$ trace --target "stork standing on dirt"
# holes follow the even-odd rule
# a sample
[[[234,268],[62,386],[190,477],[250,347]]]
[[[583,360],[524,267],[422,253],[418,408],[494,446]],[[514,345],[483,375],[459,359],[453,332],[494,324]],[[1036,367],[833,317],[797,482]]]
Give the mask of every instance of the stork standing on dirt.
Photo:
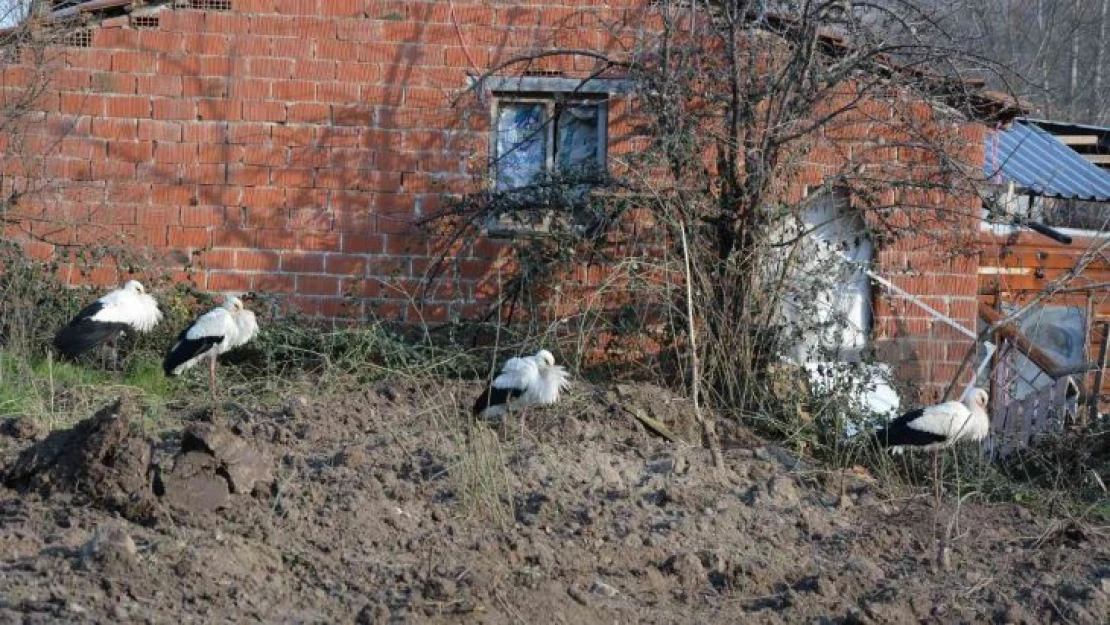
[[[114,352],[115,343],[121,333],[129,329],[143,333],[151,331],[162,319],[162,314],[155,299],[146,293],[145,287],[137,280],[130,280],[120,288],[106,294],[84,308],[64,327],[54,336],[53,345],[63,357],[74,358],[96,346],[108,342],[112,343]]]
[[[501,372],[476,400],[472,410],[474,415],[484,419],[500,417],[510,408],[510,404],[533,405],[549,405],[557,402],[561,394],[569,384],[568,374],[564,368],[556,365],[553,355],[545,349],[541,349],[535,355],[510,358],[504,365]]]
[[[984,389],[975,389],[964,401],[952,401],[913,410],[902,415],[874,434],[880,445],[891,448],[892,453],[899,453],[908,448],[933,451],[933,463],[934,483],[938,483],[938,452],[962,440],[981,441],[989,434],[989,418],[986,411],[989,397]]]
[[[164,360],[163,368],[167,376],[179,375],[205,358],[209,358],[209,384],[213,403],[216,396],[216,364],[218,356],[250,341],[257,333],[259,329],[254,313],[245,309],[239,297],[227,297],[223,305],[201,315],[189,326],[179,334],[177,340],[167,353]]]

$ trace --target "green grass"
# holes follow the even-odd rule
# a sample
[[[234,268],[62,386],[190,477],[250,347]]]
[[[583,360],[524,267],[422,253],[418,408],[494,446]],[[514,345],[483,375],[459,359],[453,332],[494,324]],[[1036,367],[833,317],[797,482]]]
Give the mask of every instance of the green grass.
[[[8,350],[0,349],[0,418],[18,416],[30,419],[47,428],[63,427],[86,417],[104,402],[122,394],[129,394],[138,397],[153,419],[165,414],[165,404],[174,397],[182,385],[165,377],[158,362],[149,357],[131,358],[123,372],[104,371],[83,363],[60,362],[48,357],[26,357]]]

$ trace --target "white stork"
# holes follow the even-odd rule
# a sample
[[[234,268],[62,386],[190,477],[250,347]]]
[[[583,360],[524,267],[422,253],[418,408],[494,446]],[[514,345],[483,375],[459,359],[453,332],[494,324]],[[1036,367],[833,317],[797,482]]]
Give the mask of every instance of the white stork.
[[[880,445],[891,448],[892,453],[900,453],[907,448],[913,448],[932,451],[934,478],[936,482],[938,470],[938,452],[962,440],[981,441],[989,434],[989,418],[986,409],[989,397],[987,391],[975,388],[963,402],[952,401],[913,410],[902,415],[874,434]]]
[[[205,358],[209,358],[209,373],[210,391],[214,403],[216,380],[216,362],[219,355],[244,344],[253,338],[259,330],[254,313],[244,308],[241,300],[237,297],[228,297],[222,306],[216,308],[200,316],[189,326],[179,334],[177,340],[167,353],[164,360],[163,368],[167,376],[179,375]]]
[[[504,415],[511,404],[532,405],[549,405],[555,403],[569,384],[568,374],[564,368],[556,365],[553,355],[545,349],[541,349],[535,355],[510,358],[504,365],[501,372],[476,400],[472,410],[475,415],[481,418],[495,418]]]
[[[54,336],[53,345],[63,357],[74,358],[96,346],[116,339],[123,331],[130,329],[139,332],[149,332],[161,321],[162,314],[155,299],[146,293],[143,285],[139,281],[129,280],[120,288],[106,294],[84,308],[64,327]]]

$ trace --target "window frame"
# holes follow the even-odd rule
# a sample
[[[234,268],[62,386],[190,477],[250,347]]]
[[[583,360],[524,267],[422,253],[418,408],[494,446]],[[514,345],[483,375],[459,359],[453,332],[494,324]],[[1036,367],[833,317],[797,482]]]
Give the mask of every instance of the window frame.
[[[504,87],[510,84],[491,90],[489,109],[491,124],[489,140],[488,188],[495,193],[501,192],[499,185],[500,158],[498,152],[499,126],[501,105],[508,103],[541,104],[545,106],[545,154],[544,173],[548,175],[556,172],[558,151],[558,116],[567,108],[578,106],[593,106],[598,110],[596,160],[599,175],[604,176],[608,171],[609,145],[609,116],[611,91],[602,89],[579,90],[559,89],[540,89],[518,90]],[[491,217],[486,224],[486,232],[489,236],[549,233],[556,217],[555,208],[536,208],[542,216],[538,223],[524,223],[510,216]],[[533,78],[529,84],[544,86],[545,80]],[[567,79],[545,79],[549,81],[567,81]],[[582,81],[568,81],[582,85]],[[564,83],[554,83],[558,86]]]

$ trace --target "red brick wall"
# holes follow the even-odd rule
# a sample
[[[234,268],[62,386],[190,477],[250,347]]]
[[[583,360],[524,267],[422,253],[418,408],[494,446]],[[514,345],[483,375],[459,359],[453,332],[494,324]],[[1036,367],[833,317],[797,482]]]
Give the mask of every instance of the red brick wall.
[[[409,304],[429,263],[429,243],[414,222],[443,206],[442,193],[466,191],[485,162],[489,120],[468,106],[450,107],[450,101],[463,93],[468,76],[525,51],[573,38],[603,50],[616,44],[610,25],[627,20],[623,7],[636,2],[611,2],[582,14],[575,4],[345,0],[233,0],[231,12],[163,8],[157,28],[135,29],[127,17],[107,19],[93,28],[91,48],[61,47],[51,52],[52,89],[40,102],[47,119],[31,150],[49,154],[37,175],[49,181],[44,191],[25,198],[22,209],[34,234],[58,245],[31,243],[32,253],[44,258],[75,242],[163,249],[179,268],[175,277],[207,290],[255,290],[287,295],[286,303],[309,315],[358,316],[371,311],[388,318],[412,316]],[[479,256],[466,259],[458,298],[430,303],[422,318],[442,322],[451,308],[471,313],[476,282],[489,272]],[[59,271],[70,282],[116,283],[123,277],[115,267],[97,267],[88,275],[77,274],[78,263],[65,262]],[[541,62],[534,67],[586,76],[596,61],[569,57]],[[3,85],[18,85],[27,70],[5,69]],[[624,104],[617,98],[610,114],[619,119]],[[190,270],[180,270],[182,258],[192,258]]]
[[[41,240],[27,243],[30,254],[61,259],[60,273],[68,282],[117,283],[130,272],[126,265],[102,263],[86,274],[65,245],[88,242],[148,251],[176,278],[206,290],[250,290],[280,294],[287,306],[324,318],[365,315],[435,322],[476,313],[498,288],[492,264],[504,246],[491,240],[461,252],[456,275],[419,310],[414,304],[436,245],[415,224],[445,204],[444,194],[472,190],[487,162],[489,111],[476,102],[448,105],[465,88],[467,78],[518,54],[550,45],[618,51],[644,23],[643,0],[541,2],[329,0],[232,0],[229,12],[163,8],[156,28],[135,28],[127,17],[107,19],[93,28],[91,48],[57,48],[50,56],[52,89],[41,98],[42,130],[26,147],[29,154],[47,154],[44,160],[5,158],[6,172],[47,181],[21,203],[26,228]],[[879,258],[885,274],[964,323],[974,324],[975,261],[938,258],[931,240],[909,238],[889,244]],[[783,187],[788,199],[852,161],[861,164],[916,159],[917,155],[884,148],[874,119],[914,105],[891,100],[828,132],[807,157],[808,165]],[[912,310],[905,311],[878,299],[875,337],[923,363],[922,378],[941,379],[961,357],[959,340]],[[617,95],[610,103],[611,156],[642,148],[634,128],[633,100]],[[597,62],[583,55],[540,60],[529,68],[585,77]],[[595,266],[579,268],[567,281],[569,286],[595,287],[607,277]],[[930,195],[912,203],[963,209],[973,208],[971,197]],[[982,135],[973,129],[964,141],[970,163],[982,158]],[[4,88],[26,81],[27,68],[11,67],[0,76]]]

